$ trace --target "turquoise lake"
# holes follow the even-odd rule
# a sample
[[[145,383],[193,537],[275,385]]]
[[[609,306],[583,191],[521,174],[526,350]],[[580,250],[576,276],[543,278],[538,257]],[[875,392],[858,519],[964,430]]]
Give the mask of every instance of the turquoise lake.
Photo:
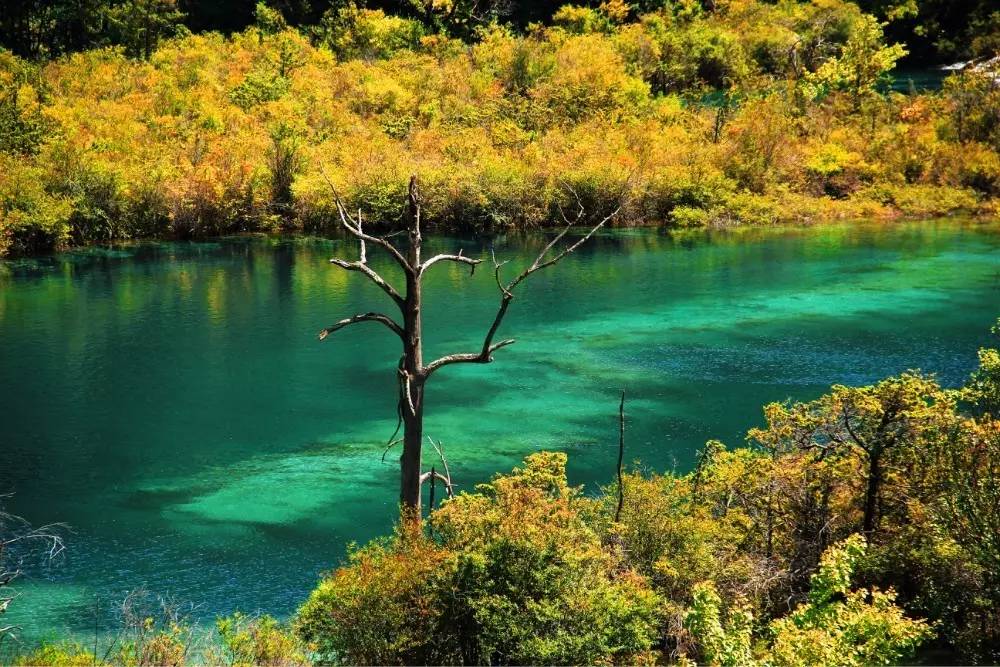
[[[238,238],[202,243],[156,243],[0,263],[0,493],[12,492],[7,508],[37,524],[57,521],[69,524],[66,553],[49,567],[31,567],[5,620],[23,625],[25,638],[111,630],[111,606],[138,586],[192,604],[199,621],[237,610],[289,615],[323,572],[337,565],[350,541],[363,541],[390,529],[396,511],[397,466],[391,455],[381,464],[382,447],[395,425],[395,381],[398,341],[378,325],[357,325],[318,343],[317,330],[351,314],[389,307],[383,294],[356,274],[347,274],[326,262],[331,256],[355,257],[356,247],[346,241],[309,238]],[[1000,311],[1000,222],[938,221],[671,233],[652,230],[606,231],[557,266],[529,279],[513,303],[500,335],[518,339],[488,366],[452,366],[435,375],[428,388],[426,433],[443,441],[455,479],[467,490],[540,448],[568,451],[570,480],[592,491],[613,476],[617,452],[617,395],[628,391],[626,459],[653,470],[689,469],[695,452],[710,437],[738,446],[768,401],[813,398],[835,383],[866,383],[913,367],[936,373],[949,386],[963,382]],[[425,290],[426,356],[476,350],[496,308],[497,295],[491,272],[440,264],[430,271]],[[523,263],[544,243],[544,235],[513,235],[495,239],[497,257]],[[433,246],[485,256],[489,240],[434,239]],[[370,251],[375,268],[393,276],[387,261]]]

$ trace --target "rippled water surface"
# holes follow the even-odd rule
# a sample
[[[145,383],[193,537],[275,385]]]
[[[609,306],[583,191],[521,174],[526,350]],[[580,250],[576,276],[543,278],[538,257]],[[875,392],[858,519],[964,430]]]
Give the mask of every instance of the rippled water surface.
[[[325,260],[356,251],[342,240],[231,239],[212,243],[156,244],[0,264],[0,491],[14,491],[11,508],[36,523],[62,521],[72,525],[66,554],[54,568],[32,571],[9,615],[30,637],[95,631],[95,614],[138,585],[194,603],[204,620],[237,609],[287,614],[301,601],[321,571],[336,565],[349,541],[363,541],[389,528],[395,511],[396,465],[380,462],[382,444],[395,426],[393,373],[399,345],[378,325],[357,325],[319,344],[318,328],[385,302],[384,295],[355,274],[346,275]],[[427,433],[443,441],[455,475],[465,488],[515,464],[527,453],[548,447],[569,451],[571,479],[591,489],[611,478],[616,456],[616,394],[622,386],[629,391],[627,457],[654,469],[687,468],[697,447],[710,437],[738,445],[767,400],[814,397],[833,382],[863,383],[913,367],[937,372],[947,384],[962,381],[1000,308],[1000,223],[932,222],[664,235],[653,231],[606,232],[551,271],[533,276],[513,304],[501,334],[519,339],[488,366],[448,367],[429,386]],[[470,275],[458,266],[437,265],[426,286],[427,355],[475,349],[497,303],[490,271]],[[517,264],[538,248],[543,236],[497,239],[497,254]],[[448,239],[434,245],[483,254],[485,241]]]

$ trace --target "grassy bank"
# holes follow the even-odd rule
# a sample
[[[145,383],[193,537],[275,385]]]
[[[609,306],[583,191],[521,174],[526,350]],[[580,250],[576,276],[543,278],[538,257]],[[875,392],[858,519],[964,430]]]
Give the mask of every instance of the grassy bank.
[[[146,61],[113,49],[87,51],[36,64],[0,52],[0,255],[135,238],[204,236],[242,231],[325,230],[333,224],[331,184],[373,223],[389,228],[399,219],[407,176],[419,174],[429,221],[449,228],[486,229],[543,225],[558,219],[557,205],[570,203],[572,187],[592,214],[605,212],[624,196],[628,203],[616,223],[683,226],[759,224],[844,218],[942,215],[960,211],[995,215],[1000,184],[999,94],[987,75],[966,74],[949,82],[941,94],[881,95],[878,84],[904,50],[884,43],[881,25],[846,1],[768,4],[745,0],[718,4],[713,12],[679,2],[647,14],[612,1],[598,8],[564,7],[547,27],[537,26],[520,35],[493,24],[465,41],[430,32],[421,22],[350,7],[328,14],[322,25],[292,30],[272,11],[259,11],[258,26],[228,37],[213,33],[176,37],[162,42]]]

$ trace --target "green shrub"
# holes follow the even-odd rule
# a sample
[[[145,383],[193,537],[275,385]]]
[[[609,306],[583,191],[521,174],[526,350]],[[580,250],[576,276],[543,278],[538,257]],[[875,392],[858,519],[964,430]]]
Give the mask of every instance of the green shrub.
[[[703,227],[708,225],[712,219],[710,212],[702,208],[690,206],[677,206],[671,210],[669,218],[670,222],[676,227],[685,228]]]
[[[612,26],[608,18],[599,11],[593,8],[567,4],[558,9],[552,16],[552,23],[574,34],[583,34],[610,31]]]
[[[856,666],[897,664],[933,635],[926,621],[907,618],[897,604],[894,592],[874,589],[850,590],[851,579],[858,562],[865,552],[865,542],[858,536],[854,536],[827,550],[816,573],[812,577],[808,600],[786,616],[772,621],[769,626],[770,636],[765,644],[752,647],[753,618],[745,605],[735,605],[724,619],[721,611],[722,601],[711,583],[702,583],[694,587],[694,603],[685,616],[685,626],[695,639],[696,653],[704,664],[741,666],[754,665],[779,665]]]
[[[436,537],[433,541],[415,534],[400,535],[352,553],[350,561],[323,581],[297,615],[296,631],[326,659],[343,663],[587,664],[643,660],[656,641],[659,600],[642,577],[624,568],[582,519],[581,511],[586,503],[565,481],[565,454],[539,454],[526,458],[524,467],[445,503],[429,520]]]
[[[991,415],[996,418],[1000,418],[1000,351],[996,348],[981,348],[978,352],[978,367],[972,374],[963,390],[963,397],[974,405],[980,410]],[[1000,337],[1000,319],[991,329],[994,336]]]
[[[926,217],[961,212],[975,211],[978,207],[979,201],[975,193],[971,189],[943,186],[913,184],[905,186],[887,185],[874,186],[862,192],[862,196],[893,206],[904,215],[916,217]]]
[[[245,111],[250,111],[253,107],[263,103],[275,101],[283,97],[290,89],[290,81],[269,68],[255,68],[248,73],[240,84],[231,91],[229,97],[233,104]]]
[[[0,182],[0,254],[11,253],[17,254],[35,252],[44,252],[65,247],[70,239],[70,221],[74,205],[69,197],[51,194],[44,187],[45,169],[31,166],[0,156],[0,169],[4,171]]]
[[[29,653],[16,658],[12,664],[27,667],[93,667],[97,662],[93,651],[78,644],[67,643],[59,644],[46,644]]]
[[[296,633],[323,661],[342,664],[444,664],[459,661],[461,655],[455,634],[463,631],[463,627],[449,627],[449,621],[461,621],[449,607],[454,591],[450,590],[458,570],[454,555],[416,536],[407,539],[395,538],[383,543],[374,543],[350,553],[347,565],[327,576],[311,594],[296,616],[294,625]]]
[[[951,108],[950,121],[943,129],[945,136],[954,138],[960,141],[980,141],[991,145],[994,150],[1000,150],[1000,85],[996,80],[995,74],[987,70],[970,68],[962,72],[948,77],[943,84],[943,94],[950,103]]]
[[[418,49],[425,34],[424,26],[418,21],[386,14],[380,9],[358,8],[354,3],[326,11],[317,27],[313,29],[314,36],[318,42],[329,48],[342,60],[357,59],[371,60],[388,58],[401,51]]]
[[[39,90],[40,84],[38,68],[0,48],[0,153],[29,156],[36,154],[44,140],[53,133],[53,123],[44,115]]]
[[[211,656],[212,662],[233,667],[255,666],[270,667],[296,667],[308,664],[301,646],[294,636],[280,623],[270,616],[248,617],[239,612],[228,617],[220,618],[216,621],[216,628],[222,647],[221,654]]]
[[[919,645],[934,635],[926,621],[907,618],[896,602],[895,592],[872,589],[850,590],[851,577],[866,549],[865,541],[859,536],[854,536],[828,550],[824,555],[817,572],[812,576],[808,602],[798,607],[787,616],[771,623],[772,640],[769,664],[794,666],[804,664],[838,666],[892,665],[910,657]]]

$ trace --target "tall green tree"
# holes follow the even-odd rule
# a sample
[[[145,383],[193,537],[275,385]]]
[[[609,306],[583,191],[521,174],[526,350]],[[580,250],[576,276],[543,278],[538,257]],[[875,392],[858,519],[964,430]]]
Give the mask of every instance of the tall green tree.
[[[105,44],[107,40],[106,30],[107,12],[113,0],[0,0],[0,37],[2,44],[19,56],[30,58],[49,57]]]
[[[176,33],[185,14],[178,8],[177,0],[126,0],[108,9],[108,19],[119,43],[125,46],[127,52],[134,57],[149,59],[161,40]]]
[[[848,93],[856,110],[860,108],[863,101],[876,94],[876,86],[895,66],[897,61],[906,54],[906,49],[899,43],[889,45],[885,43],[883,31],[884,24],[871,15],[861,15],[852,25],[849,37],[838,55],[827,60],[813,73],[806,76],[806,83],[813,88],[814,96],[828,90],[842,90]]]

